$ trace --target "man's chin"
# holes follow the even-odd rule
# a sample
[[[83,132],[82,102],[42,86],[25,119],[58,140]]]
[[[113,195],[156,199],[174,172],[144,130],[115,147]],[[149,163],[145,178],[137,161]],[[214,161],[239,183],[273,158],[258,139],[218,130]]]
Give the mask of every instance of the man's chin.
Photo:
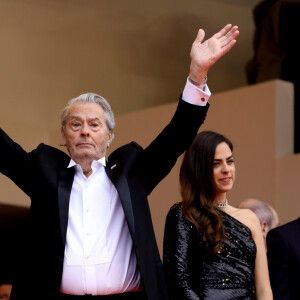
[[[82,150],[84,151],[77,151],[77,152],[72,154],[71,157],[76,163],[76,160],[99,160],[101,158],[100,155],[92,151],[87,151],[87,149]]]

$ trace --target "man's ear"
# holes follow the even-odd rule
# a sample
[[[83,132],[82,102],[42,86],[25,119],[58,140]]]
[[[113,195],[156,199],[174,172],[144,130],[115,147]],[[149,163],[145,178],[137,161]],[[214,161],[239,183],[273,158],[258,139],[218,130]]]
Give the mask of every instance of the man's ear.
[[[63,141],[62,146],[66,146],[66,141],[65,132],[63,127],[61,127],[61,133],[62,139]]]
[[[108,148],[113,138],[114,132],[113,130],[110,130],[108,134],[108,138],[107,147]]]
[[[266,239],[266,236],[269,230],[269,227],[266,221],[262,221],[264,222],[261,222],[261,227],[264,239],[265,237]]]

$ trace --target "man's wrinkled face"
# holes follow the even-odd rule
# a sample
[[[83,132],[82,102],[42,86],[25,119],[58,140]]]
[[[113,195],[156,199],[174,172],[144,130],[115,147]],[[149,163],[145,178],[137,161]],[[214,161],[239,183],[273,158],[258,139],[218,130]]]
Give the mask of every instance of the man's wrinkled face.
[[[79,102],[73,104],[69,109],[67,115],[65,128],[63,130],[63,135],[67,149],[72,159],[77,163],[83,160],[98,160],[106,155],[106,153],[111,135],[108,131],[104,112],[101,106],[95,103],[83,103]]]

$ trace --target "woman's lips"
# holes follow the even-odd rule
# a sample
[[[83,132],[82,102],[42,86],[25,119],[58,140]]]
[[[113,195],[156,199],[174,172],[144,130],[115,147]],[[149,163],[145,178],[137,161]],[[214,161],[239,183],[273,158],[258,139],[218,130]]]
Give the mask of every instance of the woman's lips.
[[[227,183],[231,181],[231,177],[228,177],[220,179],[221,182]]]

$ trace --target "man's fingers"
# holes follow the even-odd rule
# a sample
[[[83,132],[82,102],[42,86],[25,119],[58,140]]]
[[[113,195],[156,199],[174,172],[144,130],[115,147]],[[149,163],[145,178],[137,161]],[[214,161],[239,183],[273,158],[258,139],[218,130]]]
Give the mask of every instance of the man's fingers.
[[[205,33],[203,29],[199,29],[198,32],[196,39],[196,43],[197,42],[201,44],[205,36]]]
[[[228,52],[230,49],[231,51],[231,48],[235,45],[236,41],[237,40],[232,40],[223,47],[222,48],[222,56]]]
[[[229,30],[225,36],[225,38],[229,39],[233,39],[237,36],[239,32],[238,30],[238,26],[233,26],[235,27],[232,27],[230,31]]]
[[[236,25],[234,30],[231,30],[230,34],[225,36],[222,40],[221,38],[221,47],[225,47],[226,46],[234,40],[235,40],[239,33],[238,28]]]
[[[226,26],[217,33],[215,35],[216,38],[218,39],[222,37],[226,36],[226,33],[227,35],[229,31],[230,33],[230,29],[232,26],[231,24],[227,24]]]

